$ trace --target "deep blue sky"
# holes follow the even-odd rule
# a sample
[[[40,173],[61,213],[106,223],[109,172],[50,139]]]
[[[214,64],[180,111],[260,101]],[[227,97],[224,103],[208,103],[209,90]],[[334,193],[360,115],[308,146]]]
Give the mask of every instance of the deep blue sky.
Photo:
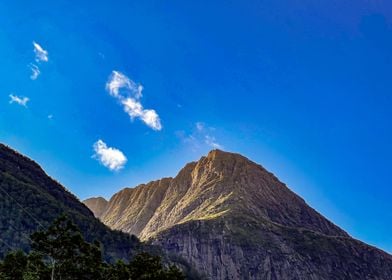
[[[82,199],[100,195],[108,197],[120,189],[165,176],[173,176],[188,161],[195,160],[218,144],[226,150],[242,153],[270,170],[315,208],[357,238],[392,252],[392,190],[391,186],[392,150],[392,1],[334,0],[316,1],[117,1],[5,1],[0,1],[0,140],[39,162],[51,176],[57,179]],[[131,120],[118,101],[104,87],[114,69],[145,88],[140,102],[147,109],[154,109],[159,116],[163,128],[155,131],[138,118]],[[108,146],[121,150],[128,160],[120,171],[111,171],[94,158],[93,144],[101,138]],[[34,60],[33,40],[49,53],[47,62]],[[29,98],[25,106],[10,101],[10,95]],[[40,75],[32,81],[30,62],[39,66]]]

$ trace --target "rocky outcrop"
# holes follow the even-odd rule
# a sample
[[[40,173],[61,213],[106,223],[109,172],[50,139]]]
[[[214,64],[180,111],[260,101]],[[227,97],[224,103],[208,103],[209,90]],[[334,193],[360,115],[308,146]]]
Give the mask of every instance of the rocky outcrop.
[[[220,219],[212,221],[195,221],[175,226],[159,234],[153,239],[153,243],[164,247],[167,252],[182,255],[199,271],[211,279],[312,279],[316,280],[323,279],[327,280],[334,279],[392,279],[392,257],[384,252],[351,238],[326,236],[312,231],[298,229],[248,220],[243,218],[236,220],[228,220]]]
[[[210,279],[392,279],[392,257],[384,252],[353,239],[345,232],[307,205],[305,201],[290,190],[272,174],[259,165],[240,155],[214,150],[198,161],[186,165],[175,178],[167,178],[131,189],[124,189],[111,198],[105,211],[101,216],[101,220],[109,227],[137,235],[143,240],[160,245],[168,252],[181,255]]]
[[[101,197],[93,197],[95,198],[90,198],[82,202],[93,212],[95,217],[100,218],[101,216],[105,211],[107,207],[108,203],[108,201]]]

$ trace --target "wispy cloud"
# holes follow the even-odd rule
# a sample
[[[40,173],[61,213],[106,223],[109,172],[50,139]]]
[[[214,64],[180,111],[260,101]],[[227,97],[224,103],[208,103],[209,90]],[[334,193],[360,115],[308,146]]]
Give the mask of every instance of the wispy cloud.
[[[200,122],[197,122],[196,124],[196,128],[199,132],[203,131],[205,127],[204,123]]]
[[[140,119],[148,126],[154,130],[158,131],[162,129],[162,126],[160,118],[156,111],[152,109],[144,109],[143,105],[141,104],[140,100],[142,96],[143,86],[140,84],[136,83],[130,79],[122,73],[117,71],[112,71],[106,84],[106,89],[109,93],[109,94],[117,99],[123,107],[125,112],[129,115],[132,120],[136,118]]]
[[[202,122],[196,122],[195,126],[198,133],[199,137],[202,137],[204,139],[204,143],[211,147],[215,149],[223,149],[223,146],[217,142],[216,138],[210,134],[215,130],[215,128],[208,126],[206,126],[206,124]]]
[[[95,142],[93,146],[95,153],[93,156],[93,158],[97,159],[100,163],[112,171],[117,171],[123,168],[127,161],[127,159],[123,153],[118,149],[112,147],[108,147],[106,143],[103,141],[99,139],[99,140]]]
[[[32,80],[36,80],[40,74],[40,71],[38,66],[32,63],[30,65],[29,63],[30,70],[31,68],[32,73],[30,77]]]
[[[33,42],[33,49],[35,56],[35,60],[36,64],[32,63],[29,64],[29,67],[32,73],[30,76],[30,77],[32,80],[36,80],[39,76],[41,73],[40,69],[38,65],[42,63],[40,62],[48,62],[49,58],[48,57],[48,51],[44,49],[43,48],[41,45],[34,41]]]
[[[126,96],[130,95],[139,100],[142,96],[143,86],[134,82],[125,75],[122,73],[118,71],[112,71],[112,72],[106,85],[106,88],[113,97],[117,97]],[[120,92],[121,89],[121,94]]]
[[[187,134],[185,131],[178,131],[177,136],[182,139],[185,143],[189,144],[194,151],[196,151],[202,148],[207,146],[211,148],[218,149],[225,149],[217,140],[215,136],[212,136],[216,128],[209,126],[202,122],[196,122],[192,131],[192,132]]]
[[[159,117],[155,110],[151,109],[144,109],[141,103],[135,99],[129,97],[120,101],[123,105],[125,111],[131,118],[132,119],[136,118],[140,118],[144,123],[150,127],[155,130],[161,130],[162,128],[161,122]]]
[[[9,95],[10,99],[10,103],[9,101],[10,104],[15,103],[25,107],[27,107],[27,103],[29,100],[29,98],[27,97],[19,96],[11,94]]]
[[[209,146],[215,149],[223,149],[223,146],[217,142],[215,137],[210,135],[205,135],[204,138],[205,143]]]
[[[35,59],[37,63],[42,62],[48,62],[49,58],[48,57],[48,51],[44,49],[43,48],[41,45],[34,41],[33,42],[35,57]]]

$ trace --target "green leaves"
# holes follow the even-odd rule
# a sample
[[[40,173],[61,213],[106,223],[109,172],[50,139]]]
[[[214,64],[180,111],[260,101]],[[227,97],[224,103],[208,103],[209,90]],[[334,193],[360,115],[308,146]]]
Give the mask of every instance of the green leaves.
[[[85,241],[78,228],[69,220],[64,216],[60,216],[47,230],[34,233],[31,236],[31,246],[32,250],[28,256],[21,251],[10,252],[0,264],[0,279],[9,280],[42,280],[51,279],[72,280],[76,279],[81,280],[136,280],[140,279],[173,280],[180,280],[185,279],[182,272],[174,266],[166,267],[161,263],[160,257],[151,255],[147,253],[141,253],[135,256],[128,264],[121,260],[114,264],[109,264],[103,261],[100,242],[89,243]]]
[[[1,264],[0,269],[0,275],[2,276],[1,279],[8,280],[23,280],[23,276],[25,268],[27,264],[27,257],[22,251],[18,250],[19,251],[12,252],[7,255]]]

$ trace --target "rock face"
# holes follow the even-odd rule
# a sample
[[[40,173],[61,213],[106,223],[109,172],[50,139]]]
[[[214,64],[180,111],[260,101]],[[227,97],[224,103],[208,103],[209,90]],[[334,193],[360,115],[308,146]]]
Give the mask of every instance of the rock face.
[[[272,174],[241,155],[214,150],[197,162],[187,164],[175,178],[166,178],[133,188],[125,189],[114,195],[108,203],[106,208],[100,215],[101,220],[109,227],[137,235],[143,240],[160,245],[169,253],[180,254],[209,279],[392,279],[392,256],[380,250],[353,239],[344,231],[332,223],[306,204],[304,200],[291,191]]]
[[[108,204],[108,201],[101,197],[95,197],[83,201],[84,204],[93,212],[95,217],[100,218],[102,214],[106,209]]]

